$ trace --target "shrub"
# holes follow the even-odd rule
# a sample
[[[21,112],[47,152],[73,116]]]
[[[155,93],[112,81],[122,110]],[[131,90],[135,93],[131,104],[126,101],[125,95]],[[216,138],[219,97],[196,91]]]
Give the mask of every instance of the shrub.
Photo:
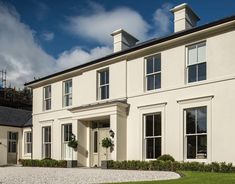
[[[211,164],[212,168],[212,171],[215,172],[219,172],[220,170],[220,164],[216,162],[212,162]]]
[[[232,163],[225,164],[227,163],[223,162],[220,164],[220,171],[224,173],[227,173],[232,171]]]
[[[20,163],[23,165],[21,166],[37,167],[60,167],[62,168],[67,167],[67,161],[63,160],[59,160],[49,159],[47,158],[42,160],[32,159],[33,160],[29,159],[24,159],[20,160]]]
[[[143,170],[147,170],[168,171],[190,171],[211,172],[222,172],[226,173],[231,172],[235,172],[235,167],[233,167],[231,163],[227,164],[224,162],[220,163],[214,162],[210,164],[208,164],[197,162],[179,162],[175,161],[173,162],[170,160],[165,161],[159,160],[149,161],[136,161],[132,160],[134,161],[108,161],[108,169],[122,169]]]
[[[165,161],[170,161],[174,162],[175,160],[172,156],[168,154],[165,154],[160,156],[156,159],[158,160]]]

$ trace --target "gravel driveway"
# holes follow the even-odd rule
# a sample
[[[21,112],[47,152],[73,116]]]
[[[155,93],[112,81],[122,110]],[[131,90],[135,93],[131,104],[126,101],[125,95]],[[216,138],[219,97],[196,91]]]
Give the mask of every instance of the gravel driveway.
[[[0,184],[33,184],[31,183],[38,184],[54,184],[77,183],[81,184],[102,183],[120,182],[131,181],[141,181],[158,180],[175,179],[180,177],[179,175],[173,172],[153,171],[144,171],[110,170],[95,169],[85,168],[45,168],[23,167],[0,167]]]

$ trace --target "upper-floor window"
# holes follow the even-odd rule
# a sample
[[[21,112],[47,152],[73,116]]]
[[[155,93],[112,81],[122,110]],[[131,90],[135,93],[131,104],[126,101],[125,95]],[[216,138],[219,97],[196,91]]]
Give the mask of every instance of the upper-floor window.
[[[106,70],[99,71],[98,74],[98,99],[102,100],[103,99],[108,99],[109,97],[109,69],[104,69]]]
[[[44,105],[43,109],[46,110],[50,110],[51,108],[51,86],[48,86],[44,87],[44,100],[43,107]]]
[[[70,80],[64,81],[63,84],[63,105],[64,107],[69,106],[73,105],[72,104],[72,79]]]
[[[146,90],[152,90],[161,88],[161,54],[158,54],[153,56],[147,57],[145,60],[146,64]]]
[[[195,44],[187,47],[187,67],[188,79],[188,83],[204,80],[206,80],[206,42],[200,42],[202,43]]]

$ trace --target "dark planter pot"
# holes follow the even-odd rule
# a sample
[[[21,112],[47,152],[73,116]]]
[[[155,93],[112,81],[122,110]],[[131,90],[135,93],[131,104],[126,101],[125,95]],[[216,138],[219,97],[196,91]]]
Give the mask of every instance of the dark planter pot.
[[[101,163],[101,169],[108,169],[108,160],[102,160]]]
[[[67,168],[70,168],[77,167],[77,160],[67,160]]]

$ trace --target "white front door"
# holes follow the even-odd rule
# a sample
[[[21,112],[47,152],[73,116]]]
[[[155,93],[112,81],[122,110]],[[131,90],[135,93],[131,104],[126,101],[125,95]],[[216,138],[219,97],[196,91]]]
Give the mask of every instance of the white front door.
[[[107,137],[109,137],[109,128],[95,128],[97,129],[92,129],[91,134],[91,166],[94,167],[100,167],[101,165],[101,161],[103,160],[110,159],[110,149],[106,149],[102,147],[102,140]]]

